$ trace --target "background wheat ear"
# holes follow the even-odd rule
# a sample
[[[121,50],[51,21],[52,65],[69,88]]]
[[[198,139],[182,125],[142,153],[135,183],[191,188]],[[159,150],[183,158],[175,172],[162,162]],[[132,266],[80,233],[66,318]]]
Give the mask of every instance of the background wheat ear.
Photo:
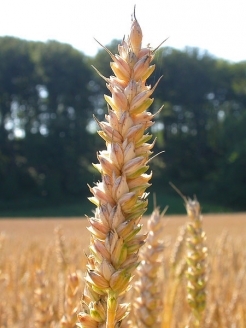
[[[131,319],[133,325],[137,327],[161,327],[162,312],[163,306],[163,290],[164,286],[163,275],[163,260],[164,242],[161,238],[163,231],[163,220],[166,208],[161,214],[159,208],[155,208],[147,222],[148,238],[147,236],[146,243],[142,248],[140,252],[140,264],[137,269],[136,280],[133,286],[135,291],[133,294],[134,298],[132,301],[132,312]]]
[[[55,248],[57,260],[57,262],[60,267],[60,269],[61,273],[65,275],[69,264],[69,260],[67,252],[67,247],[65,237],[63,232],[63,228],[61,226],[57,226],[54,230],[55,238]]]
[[[187,285],[187,299],[189,304],[192,311],[191,321],[190,323],[191,327],[202,327],[202,316],[205,309],[206,303],[206,287],[207,279],[206,275],[207,261],[207,256],[208,252],[207,248],[205,244],[206,239],[206,235],[203,230],[202,223],[202,218],[201,214],[200,205],[196,198],[193,200],[185,198],[185,205],[189,220],[187,224],[187,229],[186,246],[187,248],[186,253],[187,271],[186,269]]]
[[[51,295],[49,291],[48,280],[45,274],[42,270],[37,270],[36,275],[36,289],[34,290],[35,310],[35,321],[34,326],[37,328],[46,328],[51,327],[52,324],[54,319],[54,310],[53,305],[51,301]]]
[[[148,205],[146,189],[150,186],[149,182],[152,174],[147,173],[149,161],[154,142],[148,143],[152,136],[145,132],[153,123],[152,119],[154,115],[147,111],[154,99],[150,98],[158,83],[152,87],[146,84],[147,79],[155,69],[155,65],[150,65],[156,52],[149,47],[142,48],[142,31],[134,12],[129,37],[123,41],[118,47],[119,54],[115,55],[105,48],[112,60],[110,65],[115,75],[108,78],[102,76],[112,96],[104,95],[109,108],[106,121],[98,122],[100,129],[98,133],[106,142],[106,150],[100,151],[97,156],[99,163],[93,165],[101,174],[101,180],[89,189],[93,195],[89,200],[96,205],[95,216],[88,219],[90,225],[87,229],[91,232],[90,252],[87,257],[87,271],[85,279],[86,283],[83,299],[83,311],[78,314],[78,327],[102,327],[111,328],[119,326],[128,313],[128,305],[120,302],[120,296],[128,291],[135,270],[138,265],[138,253],[141,246],[145,243],[146,235],[138,234],[141,229],[140,220]]]
[[[178,236],[177,237],[172,250],[170,250],[171,252],[166,265],[164,286],[165,286],[163,297],[164,301],[163,300],[164,307],[162,313],[162,328],[172,327],[175,317],[174,313],[178,311],[177,309],[179,305],[178,303],[180,296],[178,293],[181,286],[182,288],[183,277],[187,266],[185,256],[186,226],[185,224],[180,227]]]
[[[79,305],[79,297],[78,299],[80,281],[76,272],[75,272],[68,275],[65,290],[65,299],[64,310],[64,314],[61,320],[60,321],[60,328],[75,328],[77,327],[76,322],[77,324],[77,313]]]

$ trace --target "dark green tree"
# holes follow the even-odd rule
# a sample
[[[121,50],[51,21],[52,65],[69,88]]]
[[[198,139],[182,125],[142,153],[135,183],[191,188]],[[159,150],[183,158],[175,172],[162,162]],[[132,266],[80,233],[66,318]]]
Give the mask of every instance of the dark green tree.
[[[89,66],[87,57],[70,46],[51,41],[45,44],[40,42],[29,42],[13,38],[0,38],[1,51],[0,55],[1,59],[0,70],[0,89],[1,93],[0,100],[0,129],[1,147],[0,152],[1,198],[6,199],[39,196],[45,196],[50,200],[60,199],[70,195],[81,195],[86,189],[86,176],[89,164],[95,156],[94,145],[94,136],[89,133],[86,128],[93,111],[91,99],[92,92],[90,86],[93,71]]]
[[[108,64],[111,58],[103,48],[91,59],[69,45],[51,41],[47,43],[25,41],[10,37],[0,38],[0,201],[15,200],[20,202],[26,200],[29,205],[38,201],[63,202],[76,197],[82,198],[88,195],[87,182],[92,183],[87,175],[92,173],[90,164],[96,160],[96,151],[101,148],[101,139],[96,136],[97,124],[92,118],[94,114],[100,121],[107,111],[103,95],[109,93],[102,78],[94,71],[91,65],[95,66],[104,76],[108,77],[113,74]],[[201,195],[236,209],[245,209],[245,157],[246,135],[244,129],[246,121],[246,62],[234,64],[216,58],[198,49],[188,48],[184,51],[167,48],[159,49],[155,57],[157,69],[148,83],[153,85],[162,74],[163,76],[154,94],[155,102],[151,111],[155,112],[164,104],[164,109],[155,117],[156,123],[151,131],[158,138],[155,148],[155,153],[165,149],[165,153],[158,156],[151,162],[154,173],[153,185],[157,189],[170,189],[168,181],[172,181],[187,194],[196,193],[201,200]],[[115,55],[119,41],[114,40],[106,47]],[[96,180],[96,173],[91,180]]]
[[[22,153],[22,143],[21,139],[25,136],[25,126],[37,103],[38,98],[36,90],[36,85],[38,81],[35,64],[32,61],[29,49],[29,43],[12,37],[0,38],[0,132],[0,178],[1,182],[0,193],[0,197],[5,199],[18,198],[21,193],[25,193],[25,190],[22,190],[22,182],[24,182],[25,188],[30,191],[34,186],[32,179],[28,173],[27,162]]]
[[[40,150],[45,155],[41,163],[39,160],[35,163],[44,178],[43,183],[46,188],[45,192],[59,198],[63,194],[80,194],[86,189],[85,177],[89,165],[94,155],[93,136],[89,134],[86,128],[93,112],[93,108],[90,102],[90,95],[89,82],[91,81],[92,69],[88,66],[87,59],[84,55],[70,46],[53,41],[46,44],[39,45],[39,59],[37,64],[40,69],[43,83],[39,85],[39,95],[40,99],[39,114],[39,129],[45,140],[44,150],[36,149],[34,150],[37,160],[40,156],[37,154]]]

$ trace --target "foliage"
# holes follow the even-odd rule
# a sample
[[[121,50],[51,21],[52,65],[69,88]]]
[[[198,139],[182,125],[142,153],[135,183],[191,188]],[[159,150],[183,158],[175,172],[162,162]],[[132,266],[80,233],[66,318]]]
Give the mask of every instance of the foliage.
[[[83,183],[87,168],[93,157],[91,150],[94,146],[94,138],[86,129],[92,110],[92,105],[89,99],[91,93],[89,86],[91,71],[88,66],[86,57],[70,46],[51,41],[46,44],[25,41],[12,38],[1,38],[1,45],[1,96],[0,100],[1,118],[1,143],[0,156],[1,160],[0,173],[2,182],[0,192],[2,199],[18,199],[24,196],[30,197],[33,193],[53,201],[57,200],[70,194],[75,195],[84,192],[86,188]]]
[[[0,43],[0,204],[6,202],[12,207],[20,203],[27,204],[28,200],[31,207],[38,203],[56,206],[72,198],[81,199],[88,194],[87,184],[97,180],[98,174],[90,169],[90,163],[96,161],[96,150],[99,149],[101,140],[95,137],[96,123],[91,119],[93,112],[100,121],[107,110],[104,105],[103,94],[108,92],[102,80],[91,67],[92,64],[106,76],[112,74],[108,68],[108,55],[102,48],[94,58],[89,58],[70,46],[53,41],[45,43],[26,41],[10,37],[1,37]],[[152,190],[170,191],[169,181],[180,187],[185,194],[197,193],[202,202],[216,200],[219,206],[225,206],[235,210],[245,210],[246,189],[245,163],[246,135],[245,131],[246,115],[246,62],[230,63],[214,57],[197,49],[189,48],[182,51],[166,47],[159,50],[156,60],[160,69],[149,82],[153,85],[159,76],[164,74],[155,93],[155,105],[152,109],[155,113],[163,103],[165,108],[155,117],[156,121],[153,132],[158,138],[155,148],[157,152],[166,151],[152,160],[152,169],[155,171]],[[114,40],[108,47],[115,54],[118,41]]]

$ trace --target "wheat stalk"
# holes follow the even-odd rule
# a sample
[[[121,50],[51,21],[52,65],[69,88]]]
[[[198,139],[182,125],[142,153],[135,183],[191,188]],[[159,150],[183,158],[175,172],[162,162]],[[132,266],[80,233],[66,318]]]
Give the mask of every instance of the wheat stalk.
[[[109,328],[118,327],[128,312],[128,304],[120,304],[119,300],[121,295],[127,291],[134,271],[138,264],[138,254],[140,247],[145,243],[146,235],[137,233],[141,230],[140,220],[147,207],[147,196],[145,192],[152,174],[147,174],[149,160],[154,143],[148,143],[152,136],[144,133],[152,124],[153,115],[147,111],[154,99],[150,98],[158,82],[153,87],[146,85],[146,79],[154,72],[155,65],[149,65],[154,57],[154,52],[150,47],[142,48],[142,32],[134,13],[129,37],[118,46],[119,54],[115,55],[105,48],[113,61],[110,65],[115,75],[109,78],[105,78],[98,72],[106,82],[112,96],[104,95],[109,107],[106,117],[107,122],[97,122],[100,128],[99,135],[105,140],[107,149],[99,152],[97,157],[100,163],[93,165],[100,171],[102,180],[89,189],[94,196],[89,199],[96,205],[95,216],[88,219],[90,224],[88,229],[91,233],[90,252],[87,264],[86,284],[83,299],[83,311],[78,315],[79,327],[105,327]]]

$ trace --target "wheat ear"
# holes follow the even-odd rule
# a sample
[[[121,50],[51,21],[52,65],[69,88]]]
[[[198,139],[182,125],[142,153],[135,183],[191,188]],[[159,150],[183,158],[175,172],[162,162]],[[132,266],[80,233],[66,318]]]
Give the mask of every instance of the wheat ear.
[[[162,313],[162,328],[171,327],[174,320],[174,310],[176,302],[178,298],[177,296],[178,290],[181,284],[182,278],[186,269],[186,262],[184,254],[185,248],[186,225],[183,225],[180,229],[178,236],[176,240],[173,248],[170,255],[169,262],[168,270],[166,274],[165,284],[164,305],[164,310]]]
[[[37,287],[34,291],[35,313],[35,321],[34,326],[37,328],[46,328],[51,327],[52,322],[54,318],[54,311],[53,306],[51,300],[51,296],[49,292],[49,289],[48,282],[43,271],[40,270],[36,272]]]
[[[69,274],[67,278],[67,282],[65,292],[65,299],[64,314],[60,322],[60,328],[76,328],[77,316],[78,306],[79,304],[78,299],[79,283],[79,279],[76,273],[71,273],[73,274]]]
[[[192,316],[191,320],[194,327],[201,327],[202,315],[205,308],[206,302],[206,280],[207,252],[207,248],[205,244],[206,236],[202,226],[202,218],[201,214],[200,205],[196,199],[193,200],[185,198],[186,209],[189,219],[187,226],[187,235],[186,242],[187,250],[186,254],[187,268],[186,274],[187,280],[187,296],[188,302],[192,310]]]
[[[57,226],[54,230],[55,236],[55,249],[57,258],[58,266],[59,264],[61,273],[65,275],[68,267],[69,261],[67,251],[67,247],[64,234],[63,235],[63,230],[61,226]]]
[[[134,286],[136,292],[134,296],[138,296],[133,300],[134,317],[137,322],[137,327],[161,327],[161,316],[163,304],[163,298],[162,294],[163,290],[163,272],[160,271],[163,269],[163,259],[164,241],[160,239],[163,229],[163,220],[164,212],[161,214],[159,209],[156,207],[147,223],[148,231],[148,236],[145,244],[140,253],[141,262],[137,270],[137,280]]]
[[[91,233],[90,252],[87,265],[86,284],[83,299],[83,310],[78,316],[78,327],[104,327],[109,328],[118,327],[128,312],[128,305],[119,303],[119,297],[127,291],[134,271],[138,264],[138,254],[140,247],[145,243],[146,235],[138,234],[141,228],[139,222],[147,206],[147,196],[145,192],[152,174],[147,174],[149,160],[154,143],[148,143],[152,136],[144,133],[152,124],[153,115],[147,110],[153,102],[153,98],[150,98],[158,82],[152,87],[146,84],[146,80],[154,70],[155,66],[150,64],[154,57],[154,52],[148,47],[142,49],[142,32],[134,13],[129,37],[118,46],[119,54],[113,55],[109,50],[105,48],[112,60],[111,67],[115,75],[108,78],[103,77],[112,96],[104,95],[109,107],[106,117],[107,122],[97,122],[100,128],[99,135],[105,140],[107,149],[99,152],[97,157],[100,163],[93,165],[100,171],[102,180],[89,189],[94,196],[89,199],[96,205],[95,216],[88,219],[90,224],[88,229]]]

